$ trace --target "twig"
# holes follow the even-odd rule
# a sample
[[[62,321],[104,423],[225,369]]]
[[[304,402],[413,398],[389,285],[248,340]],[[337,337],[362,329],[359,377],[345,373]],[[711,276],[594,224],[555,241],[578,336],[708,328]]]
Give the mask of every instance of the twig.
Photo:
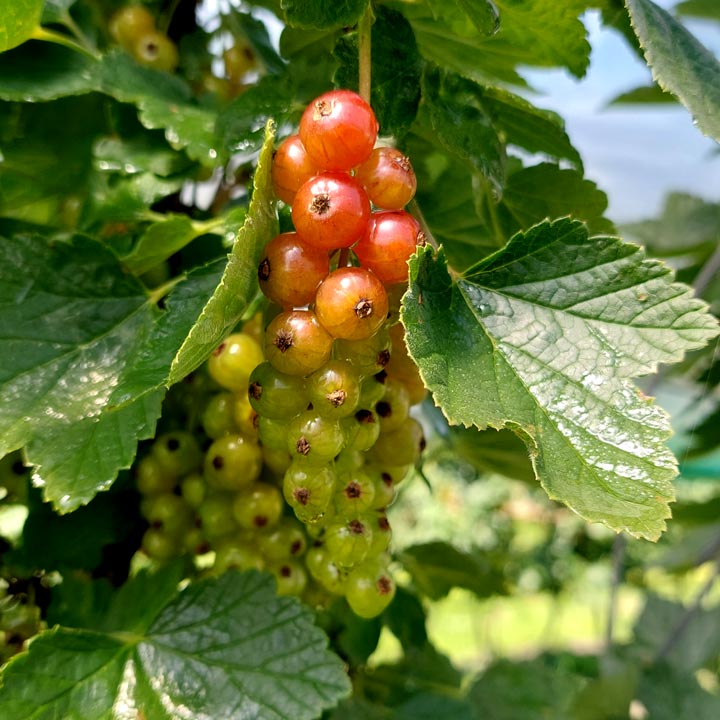
[[[358,30],[359,94],[369,105],[371,101],[371,31],[373,19],[372,6],[369,4],[358,25]]]
[[[618,595],[619,588],[624,576],[624,566],[627,542],[625,537],[621,532],[614,539],[612,554],[612,572],[607,622],[605,636],[605,652],[607,653],[612,646],[616,617],[617,617]]]

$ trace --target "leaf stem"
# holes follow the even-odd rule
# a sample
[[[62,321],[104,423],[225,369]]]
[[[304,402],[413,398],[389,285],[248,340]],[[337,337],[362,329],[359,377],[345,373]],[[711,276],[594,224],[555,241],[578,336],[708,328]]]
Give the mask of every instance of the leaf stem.
[[[39,26],[32,31],[31,38],[33,39],[50,42],[67,47],[83,54],[94,60],[98,60],[100,56],[97,52],[85,46],[65,35]]]
[[[359,94],[369,105],[371,101],[371,31],[373,20],[372,4],[368,3],[366,10],[363,15],[358,24],[358,32]]]
[[[696,277],[693,284],[696,296],[701,296],[706,288],[720,268],[720,245],[719,243],[714,252],[703,265]]]
[[[180,282],[186,279],[187,275],[183,273],[171,279],[149,292],[148,297],[148,301],[152,304],[156,304],[164,297]]]

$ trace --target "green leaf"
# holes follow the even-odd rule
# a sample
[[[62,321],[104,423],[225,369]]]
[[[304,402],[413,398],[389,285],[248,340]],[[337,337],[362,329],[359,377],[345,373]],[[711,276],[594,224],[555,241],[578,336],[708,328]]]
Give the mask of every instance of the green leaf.
[[[6,51],[24,42],[31,37],[32,33],[39,26],[44,0],[0,0],[0,52]]]
[[[472,687],[469,693],[477,718],[491,717],[495,720],[540,720],[547,717],[556,720],[572,720],[575,716],[570,713],[573,697],[583,685],[583,680],[579,677],[553,665],[541,658],[533,661],[516,663],[506,660],[502,660],[492,665]]]
[[[467,15],[479,31],[485,35],[489,36],[495,34],[500,28],[501,21],[499,11],[492,0],[456,0],[459,6]]]
[[[504,148],[492,124],[490,116],[484,108],[482,100],[482,90],[478,85],[455,74],[428,67],[423,75],[423,101],[432,130],[442,146],[467,163],[472,169],[480,172],[491,184],[499,195],[504,181],[505,163]]]
[[[70,95],[81,95],[92,91],[96,85],[95,78],[96,62],[87,56],[70,49],[52,43],[33,41],[0,56],[0,99],[12,101],[47,101]]]
[[[476,714],[471,703],[464,699],[449,697],[428,692],[420,692],[395,708],[394,720],[435,720],[439,718],[443,720],[478,720],[481,716]]]
[[[485,87],[482,91],[483,104],[490,116],[494,127],[501,133],[508,144],[518,146],[533,153],[543,153],[557,159],[568,159],[582,172],[582,161],[578,151],[574,148],[566,134],[562,118],[552,111],[540,109],[519,96],[501,88]]]
[[[103,246],[79,235],[67,243],[48,244],[42,239],[19,236],[9,240],[0,240],[0,308],[0,354],[7,359],[0,373],[0,455],[25,444],[44,496],[65,513],[88,501],[100,490],[107,489],[121,468],[130,467],[138,440],[152,435],[172,359],[216,285],[219,275],[217,267],[203,268],[179,284],[167,299],[167,310],[161,313],[136,279],[124,272],[117,259]]]
[[[458,587],[468,589],[479,597],[485,597],[502,592],[504,586],[503,579],[491,565],[484,561],[482,555],[463,552],[444,542],[437,541],[413,546],[402,551],[399,558],[410,575],[421,594],[433,600],[437,600],[445,596],[454,587]]]
[[[702,346],[719,331],[703,302],[691,298],[690,288],[672,282],[672,271],[660,262],[646,259],[641,248],[607,236],[590,237],[581,222],[563,219],[542,223],[512,238],[508,245],[452,280],[445,265],[444,254],[425,247],[410,260],[410,290],[404,299],[402,313],[410,353],[418,363],[425,382],[451,423],[513,429],[526,441],[539,480],[552,499],[561,500],[584,518],[654,540],[663,531],[673,495],[672,479],[676,474],[676,461],[664,444],[671,431],[665,413],[630,385],[629,378],[654,371],[658,362],[678,362],[685,351]]]
[[[327,650],[327,638],[312,623],[312,614],[294,599],[275,596],[271,577],[254,573],[241,575],[231,571],[218,579],[195,583],[168,599],[151,597],[158,611],[152,616],[143,609],[151,587],[135,586],[134,593],[125,593],[124,627],[118,632],[93,632],[59,627],[41,634],[31,644],[28,652],[16,657],[4,670],[0,698],[0,716],[16,719],[83,718],[87,720],[108,720],[112,717],[143,715],[154,720],[202,717],[224,720],[241,716],[250,720],[312,720],[349,693],[350,685],[340,660]]]
[[[274,207],[271,176],[271,167],[275,133],[275,124],[270,120],[266,126],[265,142],[259,156],[257,168],[253,182],[253,194],[246,219],[239,231],[221,281],[216,291],[204,307],[201,315],[173,360],[169,378],[170,384],[179,381],[202,363],[210,353],[240,320],[258,289],[257,268],[264,245],[277,233],[277,219]]]
[[[405,649],[413,647],[422,648],[428,641],[425,624],[426,620],[425,611],[419,598],[404,587],[398,587],[394,599],[383,614],[383,621]]]
[[[42,12],[42,19],[41,21],[43,25],[50,24],[65,24],[69,14],[69,8],[75,4],[76,0],[45,0]]]
[[[669,103],[676,103],[677,99],[671,94],[665,91],[656,84],[639,86],[631,90],[622,93],[613,98],[608,104],[610,106],[620,104],[646,104]]]
[[[265,126],[270,119],[280,124],[296,121],[298,115],[290,106],[288,98],[294,94],[292,80],[285,75],[279,76],[268,75],[260,79],[258,83],[251,87],[231,103],[218,115],[216,129],[219,145],[228,156],[236,152],[252,152],[260,149],[265,141]]]
[[[681,15],[713,19],[720,20],[720,6],[713,0],[685,0],[674,7],[674,12]]]
[[[150,224],[140,238],[131,253],[122,258],[123,262],[133,273],[140,275],[166,259],[189,243],[203,232],[196,229],[191,219],[186,215],[168,215],[163,220]]]
[[[281,0],[281,7],[285,14],[288,25],[312,29],[325,29],[346,27],[355,25],[359,20],[367,8],[368,0],[315,0],[311,2],[304,0]]]
[[[705,134],[720,142],[720,64],[710,51],[706,48],[670,14],[649,0],[626,0],[633,27],[638,37],[655,80],[661,88],[676,95],[691,113],[699,129]]]
[[[584,0],[567,0],[561,3],[554,0],[493,0],[500,13],[500,31],[489,37],[477,27],[458,3],[436,0],[422,0],[413,3],[396,3],[412,24],[421,53],[428,60],[473,80],[495,84],[498,80],[522,86],[526,84],[518,71],[519,66],[565,67],[578,77],[584,75],[589,63],[590,47],[586,39],[586,30],[578,16],[593,4]],[[478,9],[485,3],[466,1],[463,5]]]
[[[160,138],[154,134],[144,133],[135,137],[129,138],[123,138],[111,136],[102,137],[95,141],[93,148],[93,155],[96,163],[102,171],[116,172],[128,175],[146,172],[165,178],[181,172],[190,166],[189,161],[181,154],[173,150]]]
[[[375,21],[372,27],[372,76],[371,103],[379,122],[381,135],[405,135],[416,115],[420,98],[420,83],[422,71],[422,59],[418,51],[411,26],[401,13],[380,5],[375,12]],[[340,63],[334,82],[340,87],[353,88],[359,87],[357,34],[341,37],[333,51]]]
[[[613,226],[603,215],[607,208],[607,196],[592,182],[583,178],[580,172],[570,169],[562,169],[552,163],[542,163],[535,166],[521,169],[510,174],[504,189],[502,199],[494,209],[487,205],[491,201],[485,194],[482,207],[487,229],[493,228],[496,233],[495,242],[504,242],[518,231],[527,229],[546,218],[568,216],[584,221],[591,232],[613,232]]]

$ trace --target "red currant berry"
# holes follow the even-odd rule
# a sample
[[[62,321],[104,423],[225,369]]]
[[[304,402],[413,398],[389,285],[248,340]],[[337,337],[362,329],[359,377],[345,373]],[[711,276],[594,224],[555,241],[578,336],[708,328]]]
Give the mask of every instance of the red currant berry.
[[[309,179],[320,172],[316,165],[311,161],[298,135],[292,135],[284,140],[279,146],[273,159],[271,172],[274,192],[277,197],[288,205],[292,205],[296,194],[300,187]]]
[[[387,318],[388,306],[387,294],[381,281],[370,271],[364,268],[344,267],[334,271],[323,281],[318,289],[315,300],[315,311],[321,324],[333,337],[351,340],[363,340],[371,337],[379,330]]]
[[[408,275],[407,261],[415,251],[417,246],[425,244],[424,235],[417,221],[405,211],[385,211],[372,214],[363,236],[353,249],[363,266],[369,268],[386,284],[406,282]]]
[[[265,338],[265,350],[268,360],[278,371],[292,375],[307,375],[319,369],[330,359],[332,348],[332,338],[320,324],[314,312],[299,310],[279,314],[268,325]]]
[[[277,236],[266,246],[263,258],[258,266],[258,276],[261,289],[269,299],[286,308],[308,305],[313,300],[317,287],[329,271],[329,259],[326,251],[313,247],[301,241],[297,233],[284,233]]]
[[[363,162],[370,156],[376,140],[379,127],[372,108],[356,93],[346,90],[335,90],[321,95],[307,106],[300,121],[299,134],[310,158],[316,165],[324,170],[349,170]]]
[[[353,178],[346,174],[337,172],[329,172],[315,176],[302,185],[296,195],[292,210],[292,218],[296,229],[302,240],[313,247],[327,250],[349,247],[363,235],[370,217],[370,203],[364,190]]]
[[[380,147],[373,150],[369,158],[356,169],[355,174],[356,179],[364,186],[371,201],[376,207],[389,210],[400,210],[414,197],[417,183],[415,174],[409,160],[403,153],[396,149],[387,147]]]

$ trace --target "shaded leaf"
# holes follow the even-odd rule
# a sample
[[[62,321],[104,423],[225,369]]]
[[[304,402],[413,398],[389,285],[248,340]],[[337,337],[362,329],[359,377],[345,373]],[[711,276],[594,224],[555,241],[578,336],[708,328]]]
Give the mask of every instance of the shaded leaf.
[[[191,219],[185,215],[168,215],[162,220],[149,225],[137,242],[131,253],[122,258],[124,264],[134,273],[140,275],[172,255],[202,233],[195,228]]]
[[[645,657],[654,660],[664,649],[669,637],[677,635],[670,650],[661,658],[676,671],[689,674],[701,667],[709,660],[720,654],[720,608],[694,610],[649,593],[643,611],[635,625],[635,638]]]
[[[504,148],[492,124],[491,118],[484,108],[482,100],[482,89],[475,83],[452,73],[448,73],[436,68],[427,68],[423,77],[423,99],[430,125],[441,145],[484,176],[499,195],[503,184],[505,168]]]
[[[253,193],[247,216],[243,225],[239,230],[224,273],[217,290],[206,304],[198,320],[193,326],[173,361],[169,379],[170,383],[177,382],[201,364],[210,353],[240,320],[258,289],[257,268],[264,245],[277,233],[277,219],[274,207],[271,177],[270,173],[275,133],[275,125],[271,120],[266,127],[265,143],[261,151],[253,183]]]
[[[128,593],[123,632],[106,633],[58,628],[42,633],[30,646],[29,652],[16,657],[5,669],[0,694],[0,713],[5,717],[42,719],[81,717],[90,720],[110,718],[120,711],[128,716],[141,712],[148,718],[210,717],[219,720],[242,717],[252,720],[311,720],[349,693],[349,683],[340,660],[327,650],[327,639],[312,623],[312,614],[293,599],[276,597],[269,575],[228,573],[217,580],[199,582],[168,598],[158,593],[153,616],[144,612],[145,592]]]
[[[380,5],[376,10],[372,31],[371,104],[377,117],[382,135],[402,135],[407,132],[416,115],[420,96],[420,82],[422,71],[422,60],[419,54],[411,26],[401,13]],[[341,63],[334,78],[337,86],[347,88],[357,88],[359,84],[357,34],[340,38],[333,52]]]
[[[699,129],[705,134],[720,142],[720,63],[709,50],[705,47],[670,14],[649,0],[625,0],[634,27],[655,80],[663,89],[676,95],[691,113]]]
[[[315,29],[338,28],[352,26],[359,21],[368,5],[368,0],[316,0],[310,3],[305,0],[281,0],[281,7],[285,14],[286,19],[289,25],[305,28]]]
[[[643,673],[638,692],[638,696],[652,720],[676,720],[680,718],[691,718],[695,720],[716,720],[720,715],[720,698],[716,695],[711,694],[702,688],[693,675],[678,673],[662,663],[650,668]]]
[[[412,577],[414,583],[422,594],[433,600],[441,599],[454,587],[467,588],[479,597],[486,597],[503,591],[504,584],[502,576],[479,554],[469,554],[443,542],[437,541],[413,546],[402,551],[399,558]]]
[[[495,663],[475,682],[469,692],[477,718],[491,717],[495,720],[540,720],[551,717],[555,720],[575,720],[571,708],[573,697],[583,685],[583,679],[541,659],[527,662],[512,662],[505,659]]]
[[[632,387],[628,378],[653,371],[659,362],[678,362],[686,350],[700,347],[717,334],[717,325],[702,302],[692,299],[690,288],[672,282],[672,271],[661,263],[646,259],[642,249],[611,237],[590,237],[581,222],[566,219],[540,224],[513,237],[506,247],[472,267],[454,282],[447,271],[442,251],[436,256],[430,247],[420,250],[410,262],[410,291],[404,298],[402,314],[409,350],[419,365],[424,380],[451,423],[516,430],[527,443],[537,475],[550,497],[565,503],[583,517],[654,540],[664,528],[673,494],[672,479],[676,474],[676,461],[664,443],[671,433],[666,415]]]

